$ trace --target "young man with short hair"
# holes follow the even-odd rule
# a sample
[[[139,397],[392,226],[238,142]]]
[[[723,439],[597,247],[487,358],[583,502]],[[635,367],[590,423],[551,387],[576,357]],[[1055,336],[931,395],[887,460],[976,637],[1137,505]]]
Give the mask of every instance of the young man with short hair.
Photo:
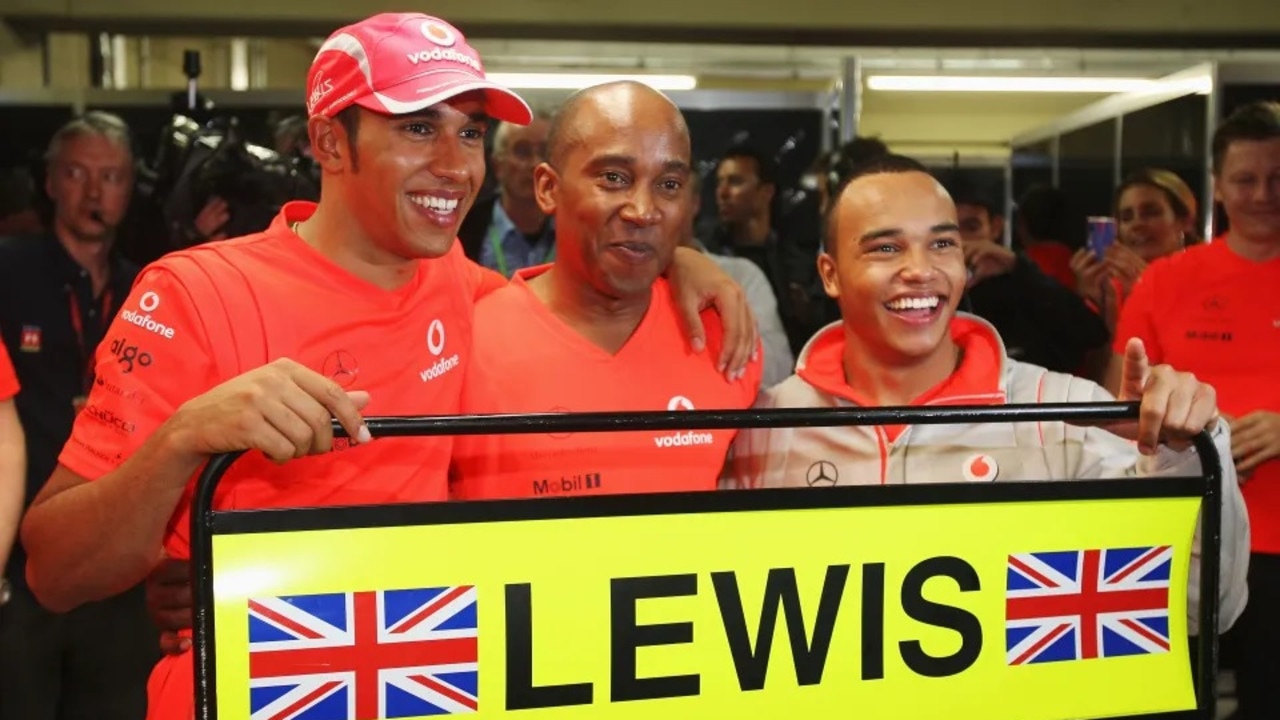
[[[993,327],[979,318],[956,312],[968,278],[955,208],[944,189],[915,160],[890,155],[863,166],[836,195],[829,218],[820,270],[826,292],[837,300],[843,316],[812,339],[800,357],[796,375],[762,395],[758,408],[989,405],[1013,403],[1100,402],[1114,399],[1095,383],[1010,359]],[[1213,388],[1167,366],[1149,367],[1141,341],[1127,344],[1121,400],[1142,402],[1137,446],[1101,428],[1070,427],[1061,422],[763,429],[742,431],[734,445],[729,485],[740,487],[790,487],[1025,480],[1066,480],[1164,474],[1199,475],[1200,461],[1188,438],[1208,427],[1224,457],[1230,450],[1227,423],[1218,421]],[[1248,523],[1234,473],[1228,464],[1224,473],[1221,554],[1221,629],[1229,628],[1245,604]],[[1196,632],[1199,562],[1193,557],[1189,612],[1192,634]],[[820,484],[808,472],[818,460],[830,463],[835,471]]]
[[[119,421],[104,423],[102,413],[81,415],[56,469],[28,512],[22,531],[32,589],[45,606],[60,612],[142,581],[163,558],[189,557],[189,516],[194,474],[213,454],[249,450],[224,477],[215,504],[223,509],[405,503],[445,500],[452,439],[445,437],[372,439],[362,415],[456,414],[470,356],[474,302],[506,281],[468,261],[454,237],[484,178],[484,138],[491,118],[526,124],[531,111],[520,97],[486,79],[479,57],[455,26],[428,15],[380,14],[339,30],[322,45],[309,73],[307,102],[312,153],[323,174],[320,203],[289,203],[266,232],[170,254],[143,271],[96,357],[99,383],[88,400]],[[704,291],[726,305],[727,367],[736,371],[752,351],[754,330],[740,292],[712,263],[691,252],[685,256],[696,277],[677,303],[688,327],[701,329],[696,314]],[[148,716],[156,720],[190,716],[193,698],[192,658],[184,654],[163,659],[150,679]],[[352,440],[335,444],[330,427],[335,416]]]

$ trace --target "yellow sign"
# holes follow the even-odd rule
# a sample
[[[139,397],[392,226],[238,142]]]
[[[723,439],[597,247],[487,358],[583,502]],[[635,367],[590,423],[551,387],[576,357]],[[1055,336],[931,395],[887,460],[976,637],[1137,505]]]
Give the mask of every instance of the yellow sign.
[[[512,521],[213,536],[217,707],[220,720],[285,717],[306,708],[319,717],[384,718],[476,712],[481,718],[586,719],[845,717],[908,719],[1054,720],[1194,709],[1186,623],[1186,585],[1198,497],[749,511]]]

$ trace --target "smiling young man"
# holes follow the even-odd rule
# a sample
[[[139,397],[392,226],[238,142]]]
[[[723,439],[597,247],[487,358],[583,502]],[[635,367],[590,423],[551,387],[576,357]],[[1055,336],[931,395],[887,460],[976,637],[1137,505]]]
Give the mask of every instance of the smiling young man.
[[[517,95],[486,80],[479,57],[454,26],[422,14],[380,14],[340,30],[323,43],[310,70],[307,97],[311,148],[323,175],[320,202],[287,204],[266,232],[170,254],[144,271],[97,353],[97,382],[55,470],[25,519],[21,536],[29,553],[28,578],[39,601],[57,612],[118,592],[144,578],[164,557],[187,558],[191,477],[212,454],[249,449],[224,478],[215,504],[221,508],[256,508],[420,502],[446,500],[450,438],[388,438],[372,442],[361,411],[383,416],[458,413],[461,385],[470,358],[474,299],[506,281],[466,260],[454,234],[484,179],[484,138],[490,119],[528,123],[530,109]],[[191,658],[186,654],[164,658],[151,677],[148,715],[157,719],[189,717],[193,699]],[[727,316],[747,338],[753,329],[739,290],[726,292]],[[705,287],[724,278],[712,263],[690,253],[689,262]],[[335,444],[329,426],[335,416],[354,441]],[[741,367],[752,345],[729,349],[731,368]],[[696,290],[682,294],[682,307],[698,305]]]
[[[475,355],[463,389],[463,410],[468,413],[515,413],[748,408],[756,396],[762,366],[757,361],[727,380],[708,355],[693,352],[681,333],[678,313],[662,276],[691,224],[694,201],[687,188],[692,170],[689,133],[679,109],[662,94],[642,84],[623,82],[591,87],[572,96],[553,120],[547,161],[534,171],[538,204],[556,223],[556,259],[553,264],[518,271],[514,283],[486,297],[477,305]],[[459,437],[455,447],[453,494],[458,499],[705,490],[714,490],[733,431],[627,432]],[[720,345],[720,325],[711,312],[704,317],[712,350]]]
[[[913,159],[888,155],[865,166],[839,192],[828,220],[826,250],[819,262],[825,288],[840,306],[842,318],[813,337],[801,356],[796,375],[762,395],[759,407],[857,407],[1110,401],[1112,397],[1092,382],[1009,359],[998,334],[984,320],[956,312],[968,275],[954,205],[942,187]],[[1138,447],[1103,429],[1068,427],[1063,422],[765,429],[743,431],[734,445],[730,485],[741,487],[799,487],[1100,478],[1155,474],[1198,475],[1200,461],[1186,439],[1208,425],[1223,456],[1230,448],[1227,424],[1217,422],[1213,389],[1167,366],[1149,367],[1140,342],[1128,346],[1122,399],[1142,402]],[[1221,628],[1229,627],[1244,607],[1248,522],[1234,474],[1227,466],[1223,491]],[[1196,601],[1198,566],[1193,566],[1190,594]]]

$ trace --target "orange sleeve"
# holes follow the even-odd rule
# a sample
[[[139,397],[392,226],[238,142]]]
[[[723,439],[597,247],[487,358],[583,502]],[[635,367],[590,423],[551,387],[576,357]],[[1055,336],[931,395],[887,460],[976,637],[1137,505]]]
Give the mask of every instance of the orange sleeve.
[[[10,359],[7,349],[3,343],[0,343],[0,401],[8,400],[15,396],[20,389],[20,385]]]
[[[494,291],[503,288],[508,284],[508,280],[499,273],[482,266],[468,258],[464,258],[464,272],[473,291],[473,299],[477,301]]]
[[[117,468],[185,402],[207,390],[215,381],[215,365],[210,344],[195,303],[177,276],[162,267],[153,266],[142,273],[95,353],[96,379],[84,409],[78,414],[70,437],[59,457],[59,463],[86,479],[95,480]]]
[[[1129,338],[1136,337],[1142,339],[1151,364],[1163,363],[1164,354],[1155,331],[1156,288],[1161,272],[1169,265],[1160,264],[1148,267],[1135,285],[1130,295],[1124,299],[1116,325],[1113,341],[1113,351],[1122,356]]]

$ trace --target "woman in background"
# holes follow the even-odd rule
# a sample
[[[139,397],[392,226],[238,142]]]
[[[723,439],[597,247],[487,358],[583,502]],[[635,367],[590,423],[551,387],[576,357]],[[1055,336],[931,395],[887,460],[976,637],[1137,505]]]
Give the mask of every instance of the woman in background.
[[[1102,258],[1098,258],[1087,248],[1077,250],[1071,259],[1071,268],[1076,277],[1076,289],[1103,316],[1112,333],[1124,302],[1147,265],[1157,259],[1177,252],[1200,241],[1196,228],[1198,206],[1194,195],[1184,181],[1174,173],[1163,169],[1143,169],[1127,177],[1116,191],[1114,211],[1117,223],[1117,240]]]

